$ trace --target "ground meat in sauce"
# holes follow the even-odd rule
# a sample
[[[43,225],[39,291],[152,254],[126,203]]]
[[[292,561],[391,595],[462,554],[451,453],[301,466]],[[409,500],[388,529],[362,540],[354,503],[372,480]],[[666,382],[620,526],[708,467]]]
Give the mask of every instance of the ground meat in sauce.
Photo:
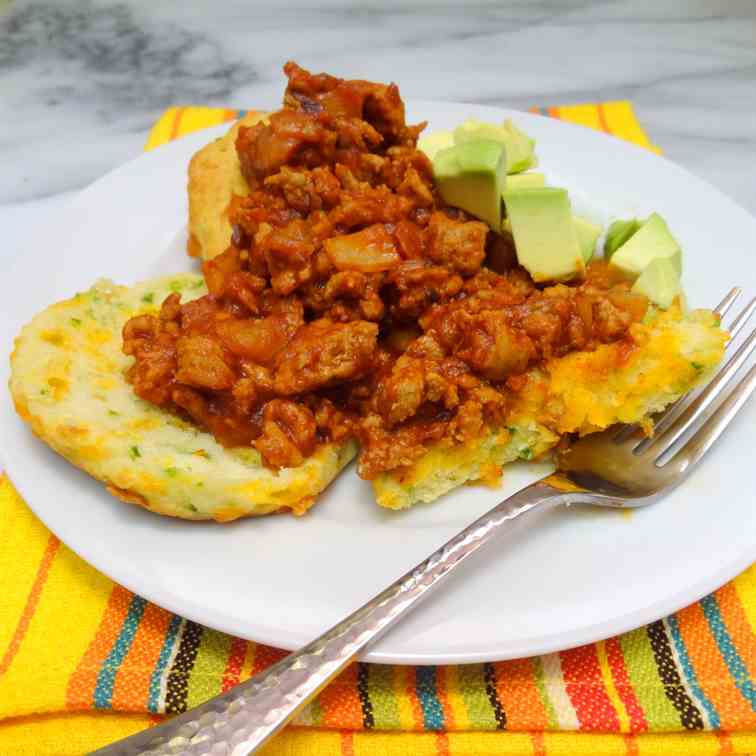
[[[629,326],[644,316],[648,302],[612,279],[602,263],[593,263],[581,283],[539,287],[515,264],[512,243],[458,209],[445,207],[433,184],[431,163],[415,146],[424,125],[408,126],[397,86],[311,74],[290,61],[284,68],[289,81],[282,109],[257,125],[240,129],[235,148],[251,194],[234,198],[229,211],[234,230],[227,251],[202,266],[209,294],[182,305],[179,293],[168,296],[157,315],[142,314],[129,320],[123,329],[124,352],[136,358],[127,375],[139,397],[191,419],[228,446],[253,445],[269,468],[298,466],[322,444],[357,437],[361,445],[359,472],[365,479],[412,463],[434,442],[460,443],[481,436],[490,426],[505,423],[511,392],[518,389],[528,368],[549,358],[627,338]]]

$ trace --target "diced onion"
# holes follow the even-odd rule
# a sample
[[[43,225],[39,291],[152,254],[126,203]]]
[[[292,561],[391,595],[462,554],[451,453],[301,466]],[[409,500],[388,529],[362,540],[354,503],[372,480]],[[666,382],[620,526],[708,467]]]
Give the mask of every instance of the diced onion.
[[[326,241],[324,246],[329,257],[336,268],[341,271],[347,270],[368,273],[374,273],[388,270],[396,266],[401,262],[401,258],[390,235],[383,225],[377,224],[356,233],[334,237]]]

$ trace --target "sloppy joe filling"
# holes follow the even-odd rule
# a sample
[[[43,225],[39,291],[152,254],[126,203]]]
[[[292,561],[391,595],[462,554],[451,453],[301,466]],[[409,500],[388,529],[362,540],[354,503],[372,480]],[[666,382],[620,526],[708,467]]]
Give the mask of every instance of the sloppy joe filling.
[[[253,446],[269,468],[298,466],[322,444],[357,438],[360,444],[359,471],[364,479],[411,464],[434,442],[460,443],[480,436],[493,426],[505,423],[513,394],[522,389],[526,370],[550,358],[630,337],[628,328],[646,314],[647,300],[612,278],[602,262],[592,263],[582,282],[538,287],[516,263],[510,236],[495,233],[460,210],[445,206],[434,187],[431,162],[415,146],[425,124],[408,126],[397,86],[313,75],[291,62],[284,67],[288,80],[283,107],[265,122],[240,131],[235,145],[250,194],[234,197],[228,211],[234,228],[227,251],[202,266],[209,294],[183,304],[178,292],[165,299],[158,313],[135,316],[123,327],[124,352],[136,358],[127,375],[139,397],[191,419],[227,446]]]

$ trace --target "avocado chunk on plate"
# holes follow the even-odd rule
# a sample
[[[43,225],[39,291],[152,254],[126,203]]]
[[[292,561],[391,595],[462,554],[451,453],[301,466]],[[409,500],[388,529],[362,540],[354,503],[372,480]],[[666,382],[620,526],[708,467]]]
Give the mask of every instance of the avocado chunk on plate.
[[[617,249],[630,239],[639,229],[641,225],[637,219],[632,219],[628,220],[618,220],[614,222],[609,226],[604,245],[604,257],[608,261]]]
[[[567,280],[584,275],[585,265],[573,218],[569,196],[565,189],[553,187],[541,187],[506,191],[504,195],[509,224],[514,240],[518,261],[531,275],[535,282]]]
[[[417,147],[420,151],[424,152],[429,159],[433,161],[437,153],[442,150],[454,146],[454,140],[452,132],[448,131],[437,131],[421,137],[418,141]]]
[[[630,280],[636,279],[651,262],[658,258],[668,259],[680,276],[682,272],[682,253],[679,245],[672,235],[664,219],[656,213],[652,213],[646,220],[642,222],[639,229],[611,255],[610,267]]]
[[[668,309],[676,297],[681,294],[680,274],[674,264],[667,258],[662,258],[655,259],[647,265],[633,285],[632,291],[646,296],[652,302],[663,309]]]
[[[490,227],[498,231],[501,226],[501,198],[506,176],[506,158],[504,148],[498,142],[479,140],[456,145],[438,152],[433,162],[434,175],[440,195],[447,204],[464,210],[487,223]]]
[[[584,262],[587,264],[593,257],[598,239],[603,231],[601,226],[593,223],[587,219],[576,215],[573,219],[577,236]]]
[[[546,185],[545,177],[544,173],[532,172],[509,175],[506,180],[506,186],[505,191],[523,188],[535,188],[542,187]]]
[[[534,149],[535,142],[508,120],[499,125],[493,124],[472,119],[468,119],[454,130],[453,136],[455,144],[462,144],[472,141],[484,140],[497,142],[505,148],[507,159],[507,173],[512,174],[519,173],[537,165],[537,160]]]

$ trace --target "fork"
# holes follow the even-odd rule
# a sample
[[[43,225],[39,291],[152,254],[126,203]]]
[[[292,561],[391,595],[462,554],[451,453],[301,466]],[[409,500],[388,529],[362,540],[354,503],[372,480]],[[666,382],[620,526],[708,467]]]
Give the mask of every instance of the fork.
[[[618,426],[582,438],[556,454],[556,472],[528,486],[491,509],[381,593],[323,635],[246,682],[162,724],[94,752],[100,756],[169,755],[242,756],[255,751],[366,648],[373,643],[444,579],[450,572],[498,534],[510,530],[516,522],[534,521],[536,513],[562,505],[583,504],[620,508],[635,508],[648,505],[683,480],[720,436],[756,388],[756,363],[731,389],[727,388],[756,348],[755,328],[709,383],[687,407],[684,396],[655,418],[654,434],[648,438],[635,426]],[[756,308],[756,297],[730,325],[731,345]],[[728,312],[742,291],[735,287],[715,310],[722,317]]]

